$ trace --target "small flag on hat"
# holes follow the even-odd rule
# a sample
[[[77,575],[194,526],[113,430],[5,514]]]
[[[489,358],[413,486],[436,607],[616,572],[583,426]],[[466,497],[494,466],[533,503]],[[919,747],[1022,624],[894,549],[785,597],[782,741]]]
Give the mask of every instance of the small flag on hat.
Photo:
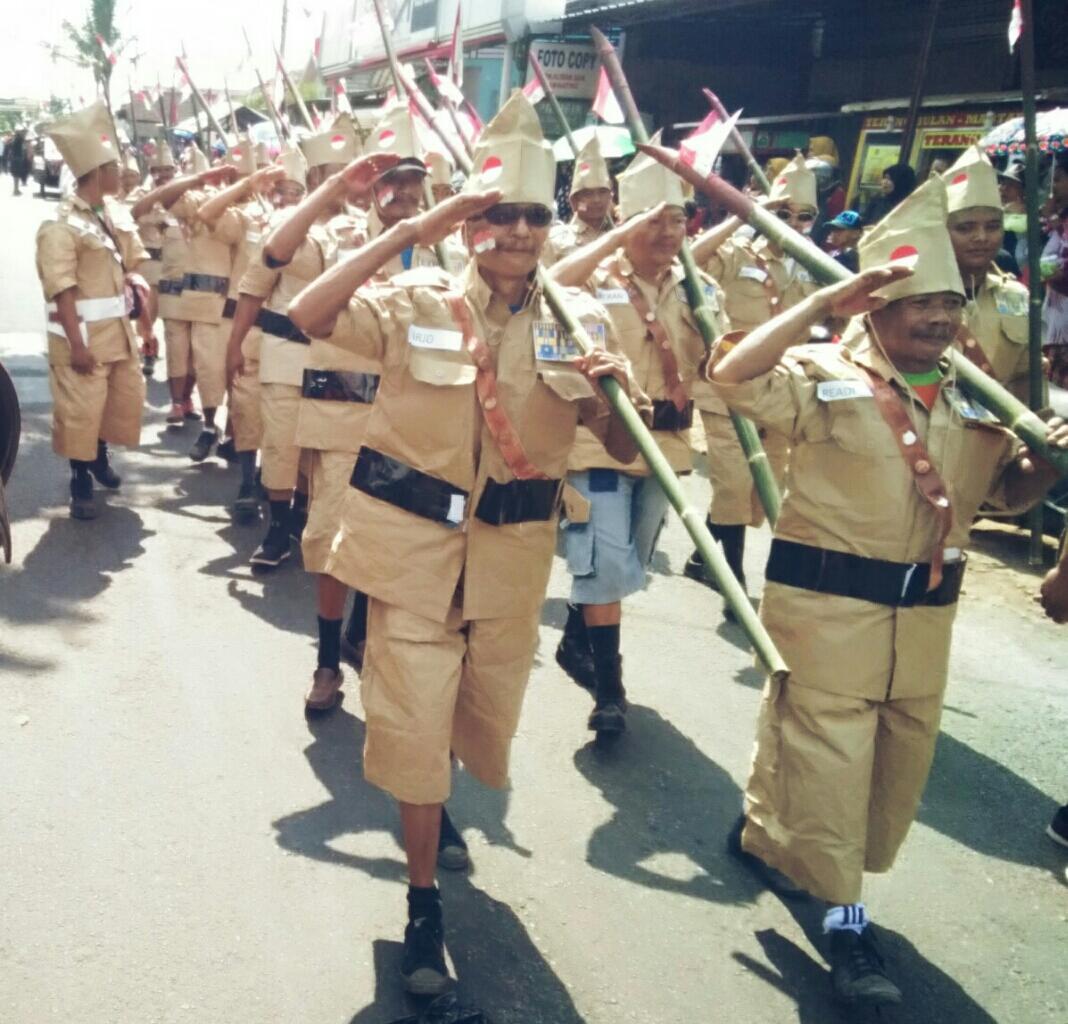
[[[1013,7],[1008,28],[1008,37],[1010,53],[1013,51],[1018,43],[1023,31],[1023,18],[1021,0],[1014,0]]]
[[[101,35],[99,33],[95,35],[96,41],[105,57],[110,65],[115,66],[118,61],[118,57]]]
[[[612,88],[605,67],[601,66],[599,74],[596,94],[592,106],[592,111],[603,121],[609,124],[621,124],[625,122],[625,117]]]

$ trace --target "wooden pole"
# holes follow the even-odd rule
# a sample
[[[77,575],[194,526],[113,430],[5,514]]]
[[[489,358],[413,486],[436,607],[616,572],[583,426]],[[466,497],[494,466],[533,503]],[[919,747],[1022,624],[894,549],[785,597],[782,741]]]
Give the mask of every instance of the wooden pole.
[[[224,150],[228,151],[230,147],[227,141],[225,133],[210,107],[206,103],[203,96],[190,75],[185,60],[179,56],[178,61],[179,66],[185,75],[194,96],[194,101],[204,109],[208,122],[219,136],[223,146]],[[208,135],[210,153],[210,134],[209,137]]]
[[[765,195],[771,193],[771,186],[763,170],[738,130],[736,125],[731,128],[730,137],[746,161],[752,175]],[[724,106],[716,94],[705,87],[703,92],[717,115],[725,124],[731,119]]]
[[[307,107],[304,101],[284,66],[282,57],[277,48],[274,49],[278,64],[278,68],[283,77],[283,79],[293,98],[309,131],[315,132],[314,124]]]
[[[528,58],[536,78],[551,106],[561,126],[563,133],[567,139],[570,148],[577,162],[579,154],[579,149],[566,116],[535,54],[531,50],[528,54]]]
[[[928,69],[930,56],[940,7],[942,0],[930,0],[929,18],[914,78],[913,89],[901,141],[900,163],[911,164],[909,156],[915,137]]]

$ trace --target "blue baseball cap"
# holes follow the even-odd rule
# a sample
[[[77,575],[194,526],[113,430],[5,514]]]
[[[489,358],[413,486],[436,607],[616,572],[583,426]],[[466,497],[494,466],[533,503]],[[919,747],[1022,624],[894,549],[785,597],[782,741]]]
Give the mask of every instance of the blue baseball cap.
[[[836,217],[827,223],[827,227],[856,230],[862,228],[862,219],[859,213],[853,210],[844,210]]]

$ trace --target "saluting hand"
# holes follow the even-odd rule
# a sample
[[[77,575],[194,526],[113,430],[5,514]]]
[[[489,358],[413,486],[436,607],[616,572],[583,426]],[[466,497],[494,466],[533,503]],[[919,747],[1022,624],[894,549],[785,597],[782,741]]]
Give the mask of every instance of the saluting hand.
[[[284,168],[278,165],[269,165],[256,171],[247,178],[249,187],[256,191],[267,191],[276,183],[284,179],[286,172]]]
[[[486,210],[499,203],[502,195],[498,189],[485,192],[475,193],[462,192],[440,203],[411,220],[416,231],[418,243],[424,246],[432,246],[450,236],[461,224],[480,215]]]
[[[872,293],[913,275],[913,269],[899,265],[886,265],[867,270],[848,280],[824,288],[817,294],[829,315],[844,319],[873,312],[886,306],[889,300],[876,296]]]
[[[349,193],[357,195],[366,194],[377,180],[400,162],[400,158],[392,154],[371,154],[359,157],[346,166],[340,173],[339,179]]]

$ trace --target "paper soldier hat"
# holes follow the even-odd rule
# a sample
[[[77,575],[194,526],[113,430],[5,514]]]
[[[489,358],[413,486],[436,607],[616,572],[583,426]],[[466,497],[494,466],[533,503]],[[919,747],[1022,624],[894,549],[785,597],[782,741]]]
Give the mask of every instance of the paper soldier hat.
[[[254,158],[257,168],[267,167],[271,162],[269,151],[265,142],[257,142],[254,148]]]
[[[235,166],[241,176],[251,175],[256,169],[254,146],[247,134],[239,137],[237,141],[230,149],[227,154],[227,162]]]
[[[683,207],[686,201],[686,196],[681,179],[673,172],[645,154],[639,154],[618,178],[620,210],[623,220],[627,220],[636,215],[651,209],[660,203]],[[650,142],[654,145],[659,145],[660,135],[659,131]]]
[[[948,214],[975,207],[988,207],[1000,210],[1002,205],[998,186],[997,173],[987,156],[978,146],[973,145],[964,151],[953,166],[942,177],[946,185]]]
[[[96,168],[111,162],[118,162],[120,158],[117,142],[114,136],[111,119],[103,102],[97,102],[50,126],[46,132],[56,145],[60,153],[76,178],[81,178]]]
[[[338,164],[347,165],[359,155],[360,147],[351,119],[346,113],[338,117],[330,129],[301,139],[299,144],[307,161],[309,169],[330,164]]]
[[[425,155],[425,163],[429,171],[429,178],[431,186],[451,186],[454,173],[454,169],[448,157],[436,151],[428,151]]]
[[[285,172],[284,180],[296,183],[306,188],[307,162],[302,151],[298,148],[287,145],[279,155],[278,162]]]
[[[570,191],[571,196],[584,189],[612,188],[612,183],[607,164],[602,155],[598,137],[595,132],[577,155]]]
[[[423,154],[407,103],[397,102],[389,105],[367,141],[367,152],[389,154],[399,157],[402,162],[399,166],[420,169],[425,169]]]
[[[964,295],[964,288],[946,223],[947,209],[946,187],[941,178],[931,177],[918,189],[887,214],[858,244],[861,269],[865,270],[887,264],[901,264],[913,268],[914,274],[875,293],[891,301],[916,295],[949,291]]]
[[[168,142],[165,140],[157,140],[154,144],[154,151],[149,159],[149,169],[170,168],[176,167],[172,150]]]
[[[189,173],[196,174],[202,173],[210,169],[210,165],[205,155],[194,142],[187,152]]]
[[[806,206],[814,209],[818,208],[817,189],[817,182],[815,174],[806,164],[805,159],[798,153],[771,180],[771,188],[770,199],[785,199],[800,206]]]
[[[131,152],[125,153],[122,170],[125,174],[127,172],[135,174],[140,178],[141,172],[136,156]]]
[[[529,100],[517,89],[485,127],[475,147],[472,161],[473,170],[465,186],[466,191],[474,193],[496,188],[502,192],[501,202],[511,204],[520,203],[537,204],[553,210],[555,203],[556,160],[551,146],[544,138],[538,117]]]

